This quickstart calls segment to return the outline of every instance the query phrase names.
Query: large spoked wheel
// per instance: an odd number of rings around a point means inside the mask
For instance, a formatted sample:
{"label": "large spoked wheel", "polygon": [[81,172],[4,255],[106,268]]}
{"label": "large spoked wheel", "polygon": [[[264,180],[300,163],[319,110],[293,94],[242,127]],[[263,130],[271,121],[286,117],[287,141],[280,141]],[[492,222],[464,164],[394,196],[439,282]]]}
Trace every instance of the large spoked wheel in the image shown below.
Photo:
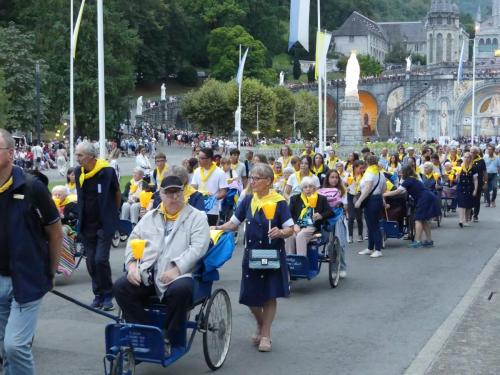
{"label": "large spoked wheel", "polygon": [[112,241],[112,245],[115,249],[116,248],[120,245],[120,232],[117,230],[116,230],[113,236]]}
{"label": "large spoked wheel", "polygon": [[110,375],[135,375],[135,358],[133,352],[131,348],[126,348],[121,350],[120,350],[115,359],[112,361]]}
{"label": "large spoked wheel", "polygon": [[328,251],[329,263],[329,281],[332,288],[336,288],[338,286],[340,278],[340,271],[341,251],[340,244],[338,238],[334,236],[333,243],[329,247]]}
{"label": "large spoked wheel", "polygon": [[448,209],[448,199],[443,199],[442,202],[442,213],[443,217],[447,217],[449,207]]}
{"label": "large spoked wheel", "polygon": [[204,356],[208,367],[212,370],[218,370],[223,364],[229,351],[232,328],[232,310],[230,300],[226,291],[222,289],[217,289],[212,295],[208,303],[204,320],[202,324],[203,336],[203,346]]}

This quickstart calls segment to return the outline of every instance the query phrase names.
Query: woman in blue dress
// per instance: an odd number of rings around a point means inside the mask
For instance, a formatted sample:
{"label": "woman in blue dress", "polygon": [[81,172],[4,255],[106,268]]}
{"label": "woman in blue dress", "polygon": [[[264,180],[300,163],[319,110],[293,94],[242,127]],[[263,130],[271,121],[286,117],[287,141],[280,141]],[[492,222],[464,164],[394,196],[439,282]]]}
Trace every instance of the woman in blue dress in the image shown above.
{"label": "woman in blue dress", "polygon": [[474,203],[474,199],[478,193],[478,171],[476,166],[472,161],[472,157],[471,153],[467,152],[463,155],[463,161],[459,170],[456,174],[457,184],[457,203],[459,215],[459,225],[461,228],[465,226],[470,226],[471,213]]}
{"label": "woman in blue dress", "polygon": [[[424,186],[422,182],[418,180],[417,175],[412,165],[406,165],[403,169],[403,180],[401,185],[395,190],[384,193],[384,197],[389,197],[407,193],[415,200],[415,240],[407,246],[413,248],[430,247],[434,246],[431,233],[431,229],[428,221],[440,215],[440,205],[439,198]],[[426,241],[422,241],[422,233],[425,232],[426,237]]]}
{"label": "woman in blue dress", "polygon": [[[252,338],[254,345],[258,346],[259,351],[266,352],[271,351],[271,326],[275,316],[277,307],[277,298],[289,296],[288,277],[284,239],[292,235],[294,223],[288,205],[283,197],[271,189],[274,177],[273,171],[268,164],[258,163],[252,168],[248,178],[253,194],[245,196],[238,206],[234,214],[230,220],[221,226],[214,227],[218,229],[236,231],[239,225],[245,221],[246,226],[245,235],[245,250],[242,266],[242,277],[239,302],[249,307],[256,320],[257,326],[256,333]],[[280,268],[273,270],[249,269],[249,257],[250,249],[275,249],[279,250]],[[276,211],[269,230],[269,223],[264,214],[262,208],[268,202],[276,202]]]}

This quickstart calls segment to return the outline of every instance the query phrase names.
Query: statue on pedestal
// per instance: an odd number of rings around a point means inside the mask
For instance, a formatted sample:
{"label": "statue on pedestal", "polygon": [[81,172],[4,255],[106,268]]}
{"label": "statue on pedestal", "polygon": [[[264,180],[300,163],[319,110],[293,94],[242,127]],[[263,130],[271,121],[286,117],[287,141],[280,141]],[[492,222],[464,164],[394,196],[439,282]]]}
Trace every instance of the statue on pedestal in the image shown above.
{"label": "statue on pedestal", "polygon": [[395,131],[396,133],[400,133],[401,131],[401,121],[398,116],[397,118],[396,116],[395,123]]}
{"label": "statue on pedestal", "polygon": [[161,101],[165,101],[166,99],[166,87],[164,82],[161,86],[161,95],[160,99]]}
{"label": "statue on pedestal", "polygon": [[280,86],[284,86],[284,73],[282,70],[279,75],[279,84]]}
{"label": "statue on pedestal", "polygon": [[412,63],[411,55],[410,55],[405,59],[406,63],[406,72],[410,72],[411,71],[411,67]]}
{"label": "statue on pedestal", "polygon": [[351,55],[348,60],[346,70],[346,80],[345,78],[346,83],[345,94],[346,98],[349,97],[353,97],[359,100],[358,91],[358,85],[360,74],[360,68],[359,63],[356,56],[356,52],[351,50]]}
{"label": "statue on pedestal", "polygon": [[142,116],[143,110],[143,100],[141,95],[137,100],[136,111],[136,115],[138,116]]}

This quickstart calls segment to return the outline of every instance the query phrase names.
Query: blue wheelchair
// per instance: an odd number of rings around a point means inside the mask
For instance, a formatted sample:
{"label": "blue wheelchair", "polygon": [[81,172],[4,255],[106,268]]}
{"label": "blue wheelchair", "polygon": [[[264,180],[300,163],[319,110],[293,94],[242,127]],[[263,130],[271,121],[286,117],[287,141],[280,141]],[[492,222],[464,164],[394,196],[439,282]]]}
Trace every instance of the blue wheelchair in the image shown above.
{"label": "blue wheelchair", "polygon": [[320,272],[323,263],[327,263],[329,272],[329,282],[331,287],[335,288],[339,285],[341,261],[342,254],[341,237],[345,237],[345,230],[343,234],[337,225],[343,225],[344,215],[342,207],[334,210],[335,215],[328,220],[328,224],[323,227],[320,233],[316,233],[308,245],[307,256],[291,254],[287,255],[287,264],[291,281],[305,279],[310,280],[316,277]]}
{"label": "blue wheelchair", "polygon": [[147,311],[151,320],[151,325],[130,324],[119,320],[106,326],[105,333],[105,342],[106,354],[104,358],[105,375],[135,375],[135,366],[141,362],[154,363],[167,367],[188,353],[197,331],[203,334],[203,348],[205,360],[210,369],[216,370],[222,366],[229,351],[232,328],[232,310],[228,293],[223,289],[219,288],[212,292],[213,281],[218,280],[219,276],[217,269],[230,258],[234,249],[234,233],[222,233],[216,244],[210,247],[203,259],[199,262],[193,275],[194,282],[193,301],[190,311],[199,309],[192,320],[187,317],[183,328],[173,340],[170,356],[165,355],[163,328],[167,306],[161,304],[156,297],[151,298]]}

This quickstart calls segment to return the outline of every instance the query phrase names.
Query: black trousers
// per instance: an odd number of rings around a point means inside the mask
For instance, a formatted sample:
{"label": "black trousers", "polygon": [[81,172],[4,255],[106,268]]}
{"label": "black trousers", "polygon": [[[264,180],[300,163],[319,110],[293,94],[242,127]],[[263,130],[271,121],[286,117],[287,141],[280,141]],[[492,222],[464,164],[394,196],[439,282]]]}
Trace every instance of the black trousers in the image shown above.
{"label": "black trousers", "polygon": [[483,186],[482,182],[479,182],[478,191],[476,197],[473,197],[473,205],[472,214],[473,218],[478,218],[479,212],[480,212],[481,202],[481,198],[483,190]]}
{"label": "black trousers", "polygon": [[357,224],[358,234],[361,238],[363,235],[363,208],[355,208],[354,201],[354,195],[347,193],[348,203],[348,228],[349,236],[352,237],[353,235],[354,221],[356,220]]}
{"label": "black trousers", "polygon": [[208,214],[207,213],[208,222],[209,226],[216,226],[218,223],[218,215]]}
{"label": "black trousers", "polygon": [[92,280],[92,287],[94,295],[103,297],[107,296],[111,296],[113,287],[111,272],[110,262],[109,262],[112,237],[105,237],[101,228],[95,236],[82,235],[82,240],[86,256],[86,263],[88,272]]}
{"label": "black trousers", "polygon": [[[113,291],[115,298],[123,313],[123,316],[126,322],[142,324],[146,325],[151,324],[148,316],[144,309],[148,304],[149,297],[156,295],[155,287],[142,285],[136,286],[128,282],[126,274],[116,281],[113,287]],[[167,339],[172,340],[175,336],[176,332],[182,329],[184,321],[186,320],[187,312],[192,303],[193,287],[193,280],[189,277],[184,277],[176,280],[169,285],[161,302],[167,305],[165,326]]]}

